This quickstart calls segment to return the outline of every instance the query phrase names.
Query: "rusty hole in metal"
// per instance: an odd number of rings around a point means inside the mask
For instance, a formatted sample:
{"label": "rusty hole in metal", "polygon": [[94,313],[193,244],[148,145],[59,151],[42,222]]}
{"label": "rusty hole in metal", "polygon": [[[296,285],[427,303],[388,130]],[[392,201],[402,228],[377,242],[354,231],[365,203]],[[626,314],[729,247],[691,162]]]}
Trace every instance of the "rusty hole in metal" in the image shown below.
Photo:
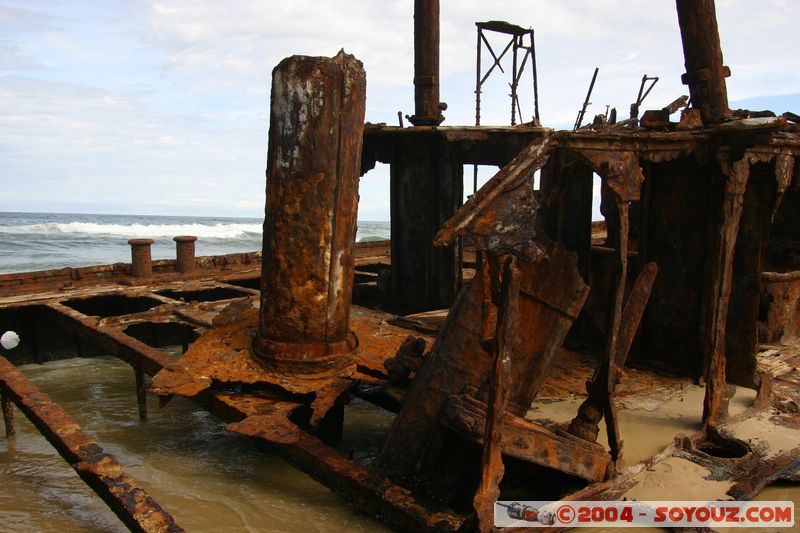
{"label": "rusty hole in metal", "polygon": [[392,411],[381,407],[359,397],[347,398],[342,398],[344,410],[342,437],[335,447],[342,455],[356,460],[363,465],[369,467],[376,466],[380,452],[397,414]]}
{"label": "rusty hole in metal", "polygon": [[174,353],[178,351],[177,348],[180,347],[180,353],[184,353],[193,342],[199,338],[199,334],[190,325],[180,322],[141,322],[128,326],[123,330],[126,334],[150,346],[161,350],[168,353]]}
{"label": "rusty hole in metal", "polygon": [[249,278],[227,281],[228,284],[237,286],[256,290],[260,290],[260,277],[256,277],[252,278]]}
{"label": "rusty hole in metal", "polygon": [[129,296],[114,294],[108,294],[106,295],[100,295],[87,298],[73,299],[61,302],[66,306],[71,308],[87,316],[94,316],[102,318],[119,316],[147,311],[163,303],[156,299],[144,296]]}
{"label": "rusty hole in metal", "polygon": [[500,485],[501,493],[501,499],[539,500],[544,501],[557,500],[588,485],[587,481],[563,472],[530,463],[508,456],[502,456],[505,467],[505,474]]}
{"label": "rusty hole in metal", "polygon": [[293,393],[286,390],[278,385],[264,382],[252,383],[230,382],[226,382],[214,380],[210,388],[213,392],[221,392],[229,394],[248,396],[252,396],[274,400],[301,403],[311,403],[317,395],[314,392],[301,394],[302,393]]}
{"label": "rusty hole in metal", "polygon": [[170,289],[158,291],[155,293],[168,298],[188,302],[203,302],[224,300],[251,296],[248,293],[231,288],[223,287],[215,287],[211,288],[198,290],[170,290]]}
{"label": "rusty hole in metal", "polygon": [[108,355],[108,350],[99,347],[85,336],[80,336],[63,328],[59,320],[54,320],[52,310],[42,305],[27,305],[23,307],[12,307],[0,309],[0,323],[3,331],[10,330],[17,332],[22,340],[14,350],[3,351],[2,355],[16,365],[32,363],[42,363],[55,360],[77,357],[90,357]]}
{"label": "rusty hole in metal", "polygon": [[743,443],[735,439],[727,437],[713,428],[709,428],[705,435],[705,438],[695,444],[694,448],[698,451],[713,457],[723,459],[737,459],[746,456],[751,450]]}

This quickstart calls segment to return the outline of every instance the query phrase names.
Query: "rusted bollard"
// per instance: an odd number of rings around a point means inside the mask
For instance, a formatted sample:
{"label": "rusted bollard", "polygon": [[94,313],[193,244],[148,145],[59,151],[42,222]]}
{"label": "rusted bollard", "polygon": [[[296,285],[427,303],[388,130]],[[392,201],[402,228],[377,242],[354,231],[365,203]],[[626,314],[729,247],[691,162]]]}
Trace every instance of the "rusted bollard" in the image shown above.
{"label": "rusted bollard", "polygon": [[127,242],[131,247],[131,275],[135,278],[147,278],[152,277],[152,269],[151,246],[154,241],[151,239],[131,239]]}
{"label": "rusted bollard", "polygon": [[275,371],[307,374],[337,371],[352,365],[351,353],[358,342],[349,327],[353,277],[353,244],[355,239],[361,152],[364,124],[366,79],[362,63],[342,51],[333,58],[293,56],[284,60],[273,70],[268,154],[259,329],[253,344],[254,353],[264,368]]}
{"label": "rusted bollard", "polygon": [[181,273],[193,273],[197,268],[195,258],[195,243],[197,240],[197,236],[176,236],[172,239],[176,242],[176,270]]}

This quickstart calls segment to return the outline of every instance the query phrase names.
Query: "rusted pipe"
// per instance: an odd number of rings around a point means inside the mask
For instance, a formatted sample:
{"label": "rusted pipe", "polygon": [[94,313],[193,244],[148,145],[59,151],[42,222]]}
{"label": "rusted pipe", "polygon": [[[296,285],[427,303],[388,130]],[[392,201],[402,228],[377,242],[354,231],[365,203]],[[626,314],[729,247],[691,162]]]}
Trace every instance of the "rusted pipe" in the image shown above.
{"label": "rusted pipe", "polygon": [[194,272],[197,268],[195,258],[195,243],[197,240],[197,236],[176,236],[172,239],[176,242],[176,269],[178,272],[186,274]]}
{"label": "rusted pipe", "polygon": [[415,0],[414,7],[414,42],[415,64],[414,76],[415,98],[415,114],[408,119],[415,126],[438,126],[444,119],[441,111],[446,107],[440,101],[439,76],[439,57],[440,35],[439,0]]}
{"label": "rusted pipe", "polygon": [[686,72],[682,77],[682,82],[689,87],[693,107],[700,110],[704,125],[708,126],[718,123],[722,117],[729,114],[728,102],[725,78],[730,76],[730,69],[724,66],[716,17],[714,0],[676,0],[677,11],[684,53]]}
{"label": "rusted pipe", "polygon": [[151,246],[154,241],[151,239],[131,239],[127,242],[131,247],[131,275],[135,278],[147,278],[152,277],[152,269]]}
{"label": "rusted pipe", "polygon": [[294,56],[284,60],[273,70],[261,287],[262,291],[258,333],[253,344],[254,353],[264,368],[281,372],[318,373],[351,367],[356,339],[349,326],[354,266],[353,249],[355,240],[359,177],[364,124],[366,77],[361,62],[342,51],[334,58]]}

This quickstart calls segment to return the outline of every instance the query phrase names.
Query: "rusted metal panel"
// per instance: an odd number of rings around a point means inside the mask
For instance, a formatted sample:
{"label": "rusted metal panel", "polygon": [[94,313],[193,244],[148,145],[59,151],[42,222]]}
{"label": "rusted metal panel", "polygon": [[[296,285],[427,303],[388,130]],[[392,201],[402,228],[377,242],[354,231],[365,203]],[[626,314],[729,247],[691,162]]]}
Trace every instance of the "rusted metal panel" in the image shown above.
{"label": "rusted metal panel", "polygon": [[4,395],[11,399],[88,485],[94,490],[131,531],[147,533],[160,532],[177,532],[184,531],[175,522],[171,515],[163,509],[132,479],[124,473],[119,463],[84,432],[77,423],[58,405],[54,403],[9,362],[0,356],[0,378]]}
{"label": "rusted metal panel", "polygon": [[433,241],[438,229],[458,208],[463,198],[463,166],[452,147],[435,132],[428,132],[413,138],[398,138],[390,162],[391,240],[392,252],[391,273],[392,295],[395,300],[411,306],[416,310],[437,309],[451,305],[461,285],[461,259],[459,247],[454,244],[447,247],[434,247]]}
{"label": "rusted metal panel", "polygon": [[[547,467],[558,465],[559,470],[590,481],[600,481],[605,477],[611,458],[601,444],[591,443],[565,433],[556,433],[538,424],[505,412],[504,417],[503,430],[501,434],[501,446],[503,454],[525,461]],[[444,426],[476,442],[483,442],[483,428],[485,420],[485,405],[477,400],[468,396],[459,395],[451,398],[444,413],[442,421]]]}
{"label": "rusted metal panel", "polygon": [[[450,245],[458,234],[469,235],[473,240],[478,239],[484,244],[478,248],[489,250],[494,248],[490,239],[499,236],[517,242],[523,242],[532,238],[535,233],[532,220],[525,219],[512,221],[510,216],[506,224],[495,224],[497,216],[509,217],[508,210],[514,208],[515,202],[507,199],[498,204],[499,197],[517,189],[524,191],[532,189],[531,176],[546,164],[550,151],[554,146],[549,137],[545,137],[542,141],[533,143],[521,151],[509,164],[505,166],[465,203],[442,227],[437,234],[435,242],[438,246]],[[524,205],[526,214],[534,216],[538,204]],[[514,212],[517,217],[524,213]]]}

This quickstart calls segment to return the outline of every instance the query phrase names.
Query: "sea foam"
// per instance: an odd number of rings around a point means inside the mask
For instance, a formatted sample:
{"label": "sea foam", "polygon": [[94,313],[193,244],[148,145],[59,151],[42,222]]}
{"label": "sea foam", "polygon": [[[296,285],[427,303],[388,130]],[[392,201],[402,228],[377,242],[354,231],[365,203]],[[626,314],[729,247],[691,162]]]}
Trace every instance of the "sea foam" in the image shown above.
{"label": "sea foam", "polygon": [[130,238],[150,238],[171,237],[179,235],[192,235],[202,238],[216,238],[221,239],[240,238],[261,235],[262,225],[254,223],[183,224],[110,224],[91,222],[49,222],[36,224],[0,227],[0,233],[9,234],[64,234],[120,236]]}

